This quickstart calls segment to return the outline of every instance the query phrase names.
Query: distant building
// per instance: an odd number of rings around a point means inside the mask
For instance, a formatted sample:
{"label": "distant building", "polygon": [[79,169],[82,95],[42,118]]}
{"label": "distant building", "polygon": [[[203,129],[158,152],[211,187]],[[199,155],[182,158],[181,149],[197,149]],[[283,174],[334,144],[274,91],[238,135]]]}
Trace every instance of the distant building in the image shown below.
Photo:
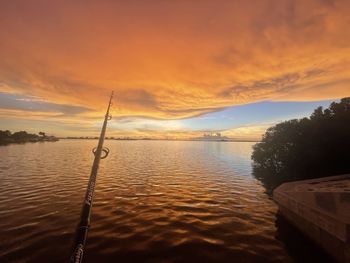
{"label": "distant building", "polygon": [[202,137],[198,137],[194,138],[194,140],[198,140],[213,141],[228,141],[229,139],[228,137],[224,136],[222,136],[220,132],[214,132],[216,133],[211,132],[209,133],[204,133]]}

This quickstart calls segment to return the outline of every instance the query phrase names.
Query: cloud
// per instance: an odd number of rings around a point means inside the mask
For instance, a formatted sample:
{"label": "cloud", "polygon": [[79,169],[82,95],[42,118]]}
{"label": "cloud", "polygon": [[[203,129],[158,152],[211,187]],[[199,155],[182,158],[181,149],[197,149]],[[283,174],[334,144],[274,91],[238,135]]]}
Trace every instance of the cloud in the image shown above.
{"label": "cloud", "polygon": [[85,107],[63,104],[59,104],[46,102],[41,99],[36,97],[15,95],[16,94],[6,93],[0,92],[0,109],[11,110],[25,111],[34,112],[45,112],[49,113],[53,112],[65,115],[72,115],[84,113],[91,111],[91,109]]}
{"label": "cloud", "polygon": [[262,136],[268,128],[272,126],[273,124],[274,123],[271,123],[263,125],[248,126],[244,126],[237,128],[230,129],[222,132],[222,136],[226,136],[237,140],[249,140],[256,141],[261,140]]}
{"label": "cloud", "polygon": [[[229,1],[225,0],[181,1],[47,1],[39,0],[31,1],[0,1],[0,91],[17,95],[40,97],[45,102],[35,102],[33,108],[39,111],[58,112],[96,119],[103,116],[110,92],[114,89],[116,94],[114,115],[118,119],[132,116],[168,120],[189,118],[221,110],[228,107],[266,100],[288,100],[297,101],[333,99],[350,95],[348,83],[350,76],[350,32],[348,28],[350,21],[350,2],[346,0],[293,0]],[[28,103],[18,101],[18,110],[28,110]]]}
{"label": "cloud", "polygon": [[[225,98],[237,98],[242,101],[250,102],[256,100],[256,96],[262,99],[271,99],[271,97],[281,96],[286,95],[286,98],[290,92],[298,92],[306,86],[309,88],[311,83],[308,81],[327,75],[327,71],[323,69],[315,68],[313,69],[309,69],[305,72],[293,72],[269,79],[267,78],[260,80],[255,81],[251,84],[239,84],[229,88],[225,89],[218,94]],[[331,87],[331,83],[316,83],[317,87],[313,87],[314,90],[322,85],[325,85]],[[305,85],[305,83],[310,83],[309,85]],[[318,98],[315,95],[314,99]],[[343,86],[346,86],[345,82]]]}
{"label": "cloud", "polygon": [[157,110],[158,106],[157,100],[156,99],[154,95],[146,90],[142,89],[131,89],[129,90],[125,90],[122,92],[116,94],[117,99],[119,107],[120,106],[124,106],[136,109],[144,109]]}

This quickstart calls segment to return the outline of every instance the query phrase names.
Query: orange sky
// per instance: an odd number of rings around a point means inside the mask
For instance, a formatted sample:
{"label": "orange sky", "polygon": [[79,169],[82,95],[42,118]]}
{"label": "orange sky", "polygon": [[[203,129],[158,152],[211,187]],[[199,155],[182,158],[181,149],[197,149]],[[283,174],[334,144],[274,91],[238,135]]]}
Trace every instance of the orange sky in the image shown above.
{"label": "orange sky", "polygon": [[[299,1],[277,0],[237,1],[222,0],[208,1],[186,0],[114,1],[110,0],[90,1],[11,0],[0,2],[0,92],[33,96],[49,103],[70,105],[88,108],[93,111],[58,118],[62,123],[77,122],[82,118],[92,121],[104,110],[110,90],[115,90],[117,107],[114,113],[118,118],[135,116],[153,119],[173,120],[197,116],[232,106],[265,100],[286,101],[304,101],[339,98],[350,95],[349,79],[350,75],[350,0],[315,0]],[[9,114],[14,118],[38,118],[44,120],[50,118],[48,112],[34,113],[0,108],[0,119]]]}

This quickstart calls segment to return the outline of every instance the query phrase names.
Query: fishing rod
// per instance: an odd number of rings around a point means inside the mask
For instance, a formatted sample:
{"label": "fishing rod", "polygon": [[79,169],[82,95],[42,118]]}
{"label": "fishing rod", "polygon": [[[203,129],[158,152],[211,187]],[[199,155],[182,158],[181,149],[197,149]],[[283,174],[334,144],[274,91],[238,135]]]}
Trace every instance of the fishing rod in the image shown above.
{"label": "fishing rod", "polygon": [[92,151],[95,157],[94,158],[89,181],[84,200],[81,214],[80,221],[77,227],[73,249],[70,260],[71,263],[78,263],[82,262],[83,255],[89,227],[90,223],[90,218],[95,187],[97,174],[99,166],[100,160],[105,158],[109,155],[109,150],[107,147],[103,147],[107,125],[107,123],[112,117],[109,113],[112,103],[113,95],[112,91],[110,98],[107,110],[105,116],[99,139],[98,146],[92,149]]}

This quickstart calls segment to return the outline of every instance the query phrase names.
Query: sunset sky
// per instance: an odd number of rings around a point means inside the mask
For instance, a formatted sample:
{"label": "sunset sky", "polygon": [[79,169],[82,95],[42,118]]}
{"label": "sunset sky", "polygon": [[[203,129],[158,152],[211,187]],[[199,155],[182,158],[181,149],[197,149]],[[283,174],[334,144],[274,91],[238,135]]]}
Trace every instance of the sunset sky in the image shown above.
{"label": "sunset sky", "polygon": [[24,130],[35,132],[43,131],[59,136],[94,136],[98,135],[110,92],[115,90],[115,98],[112,112],[113,118],[108,129],[108,136],[152,137],[157,138],[187,138],[199,136],[206,131],[219,131],[232,138],[258,140],[267,127],[283,120],[307,116],[318,106],[327,107],[332,101],[350,95],[350,0],[259,0],[253,1],[210,0],[131,0],[127,1],[105,0],[94,1],[84,0],[0,0],[0,129],[13,131]]}

